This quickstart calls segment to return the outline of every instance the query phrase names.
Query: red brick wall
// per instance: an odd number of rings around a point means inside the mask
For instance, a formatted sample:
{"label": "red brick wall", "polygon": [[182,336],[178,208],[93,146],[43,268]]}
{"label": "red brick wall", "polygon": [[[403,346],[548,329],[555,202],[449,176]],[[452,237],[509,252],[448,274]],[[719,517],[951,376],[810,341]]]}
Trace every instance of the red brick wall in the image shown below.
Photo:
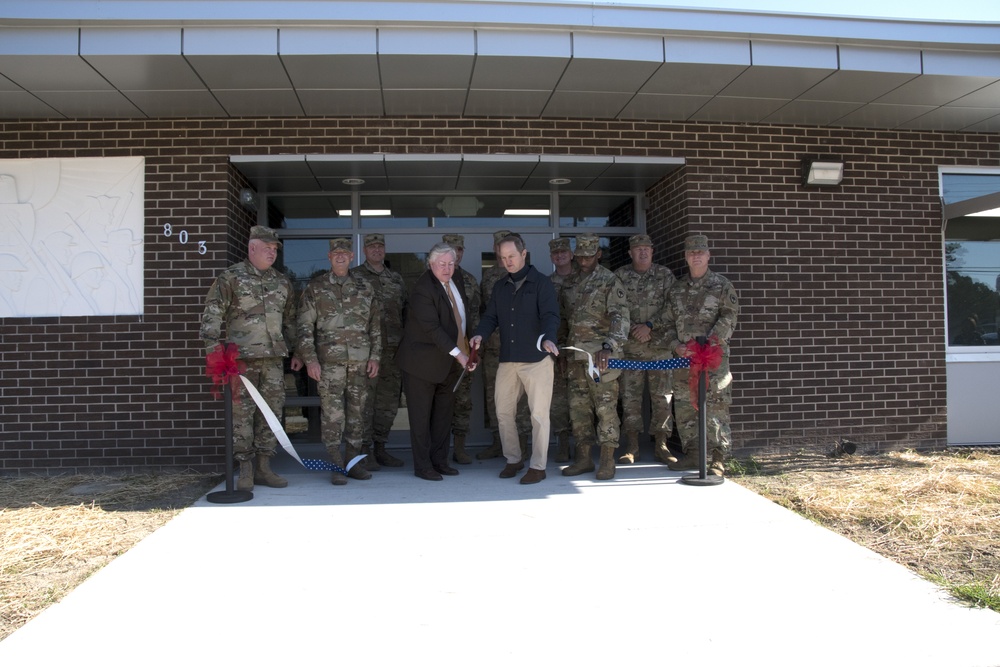
{"label": "red brick wall", "polygon": [[[681,268],[680,239],[691,230],[707,233],[713,244],[713,267],[733,280],[741,295],[742,319],[733,343],[734,396],[733,425],[737,447],[825,447],[844,436],[874,447],[933,446],[945,443],[944,314],[937,167],[996,165],[1000,152],[995,135],[678,123],[437,118],[433,119],[254,119],[0,122],[0,158],[143,155],[147,160],[144,317],[0,319],[0,474],[30,471],[222,467],[221,405],[209,393],[197,334],[204,295],[218,271],[242,256],[252,215],[237,203],[243,182],[227,163],[230,154],[417,152],[495,152],[656,155],[686,158],[687,166],[650,191],[649,229],[657,244],[657,261]],[[842,187],[810,191],[799,185],[799,165],[803,154],[841,154],[848,164]],[[166,222],[189,233],[187,246],[163,234]],[[209,252],[199,256],[196,242],[204,240]]]}

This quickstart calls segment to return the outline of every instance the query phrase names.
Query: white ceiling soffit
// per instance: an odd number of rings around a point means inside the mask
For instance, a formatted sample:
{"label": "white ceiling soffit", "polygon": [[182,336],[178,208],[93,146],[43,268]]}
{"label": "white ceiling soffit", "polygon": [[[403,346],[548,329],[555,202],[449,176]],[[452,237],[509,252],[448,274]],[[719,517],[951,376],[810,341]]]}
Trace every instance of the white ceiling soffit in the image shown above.
{"label": "white ceiling soffit", "polygon": [[569,179],[559,188],[580,192],[643,192],[684,164],[683,158],[665,158],[618,156],[580,156],[453,154],[325,154],[321,155],[231,156],[231,162],[261,194],[323,193],[351,192],[353,185],[344,181],[360,179],[365,182],[359,186],[364,192],[482,191],[547,191],[553,188],[552,179]]}
{"label": "white ceiling soffit", "polygon": [[36,0],[29,2],[0,2],[0,118],[103,118],[425,116],[621,119],[679,121],[694,120],[822,126],[1000,132],[1000,24],[887,20],[588,3],[371,1],[366,3],[121,1],[117,2]]}

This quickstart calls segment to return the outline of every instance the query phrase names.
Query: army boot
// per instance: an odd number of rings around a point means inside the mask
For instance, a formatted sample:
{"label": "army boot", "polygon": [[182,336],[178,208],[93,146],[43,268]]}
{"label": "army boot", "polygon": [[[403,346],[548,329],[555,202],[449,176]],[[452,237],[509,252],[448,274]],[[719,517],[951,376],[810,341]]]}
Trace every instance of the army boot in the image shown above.
{"label": "army boot", "polygon": [[599,467],[596,476],[597,480],[609,480],[614,478],[616,469],[615,458],[615,446],[611,445],[603,445],[601,448]]}
{"label": "army boot", "polygon": [[393,456],[386,451],[386,444],[377,442],[374,445],[374,455],[376,460],[381,466],[392,467],[401,467],[405,464],[403,461]]}
{"label": "army boot", "polygon": [[500,457],[502,454],[502,448],[498,433],[493,433],[493,441],[490,446],[476,454],[476,458],[479,460],[485,460]]}
{"label": "army boot", "polygon": [[574,463],[562,470],[563,476],[573,476],[594,471],[595,467],[591,457],[591,452],[592,444],[587,444],[577,443],[576,450],[576,459]]}
{"label": "army boot", "polygon": [[628,432],[627,437],[628,443],[625,451],[618,459],[618,463],[631,464],[639,460],[638,452],[639,448],[638,440],[639,434],[635,432]]}
{"label": "army boot", "polygon": [[461,464],[472,464],[472,459],[465,450],[465,444],[466,436],[464,435],[454,434],[454,444],[452,457],[455,462]]}
{"label": "army boot", "polygon": [[245,460],[239,460],[239,476],[236,487],[240,491],[252,491],[254,487],[254,467],[252,458]]}
{"label": "army boot", "polygon": [[[344,467],[344,461],[340,453],[339,448],[328,448],[328,454],[333,464],[340,467],[342,470]],[[331,474],[331,483],[334,485],[346,485],[348,482],[348,478],[342,471],[334,470]]]}
{"label": "army boot", "polygon": [[713,449],[711,452],[711,458],[707,470],[707,474],[715,476],[724,477],[724,456],[721,449]]}
{"label": "army boot", "polygon": [[560,463],[571,461],[570,452],[570,437],[568,433],[560,433],[558,436],[558,442],[557,449],[554,456],[554,461]]}
{"label": "army boot", "polygon": [[[359,480],[367,480],[371,478],[371,473],[365,468],[365,459],[355,464],[348,473],[349,477]],[[345,458],[348,463],[360,453],[358,447],[347,445],[345,449]]]}
{"label": "army boot", "polygon": [[699,468],[699,454],[692,449],[683,453],[680,457],[670,456],[668,460],[668,469],[676,471],[684,471],[693,470]]}
{"label": "army boot", "polygon": [[379,471],[381,468],[380,464],[372,454],[371,446],[366,444],[362,446],[361,453],[366,455],[362,462],[362,463],[367,471],[372,472]]}
{"label": "army boot", "polygon": [[258,454],[256,457],[256,470],[254,474],[254,483],[274,488],[284,488],[288,486],[287,480],[279,476],[272,471],[270,467],[270,461],[272,454]]}
{"label": "army boot", "polygon": [[654,457],[659,463],[668,464],[672,461],[678,460],[672,454],[669,449],[667,442],[668,435],[665,433],[658,433],[655,436]]}

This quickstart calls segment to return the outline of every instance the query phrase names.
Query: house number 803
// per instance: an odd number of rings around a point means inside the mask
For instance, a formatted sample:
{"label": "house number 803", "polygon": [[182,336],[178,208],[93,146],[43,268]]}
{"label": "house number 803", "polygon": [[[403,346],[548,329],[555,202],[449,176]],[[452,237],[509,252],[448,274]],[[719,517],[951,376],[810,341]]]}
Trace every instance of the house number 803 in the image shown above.
{"label": "house number 803", "polygon": [[[187,244],[189,240],[189,236],[187,230],[182,229],[176,234],[178,242],[183,245]],[[163,226],[163,235],[166,237],[170,237],[174,236],[174,231],[171,223],[165,223]],[[202,240],[197,242],[197,250],[198,254],[203,255],[207,253],[207,248],[206,241]]]}

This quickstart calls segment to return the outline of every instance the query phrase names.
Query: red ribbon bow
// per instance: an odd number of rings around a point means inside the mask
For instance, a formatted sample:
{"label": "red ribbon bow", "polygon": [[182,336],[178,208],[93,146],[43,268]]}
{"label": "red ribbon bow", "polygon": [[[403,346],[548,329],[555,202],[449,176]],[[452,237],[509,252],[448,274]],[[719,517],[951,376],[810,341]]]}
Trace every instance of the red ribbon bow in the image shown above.
{"label": "red ribbon bow", "polygon": [[694,340],[690,341],[686,344],[690,361],[689,376],[689,388],[691,395],[691,403],[698,409],[699,380],[702,374],[720,368],[723,356],[723,351],[716,336],[712,335],[705,344],[701,344]]}
{"label": "red ribbon bow", "polygon": [[220,389],[227,381],[232,386],[234,397],[238,397],[237,388],[239,381],[239,377],[246,369],[246,364],[239,360],[239,348],[235,343],[229,343],[224,345],[220,343],[206,356],[206,375],[211,378],[213,385],[212,392],[216,399],[222,395]]}

